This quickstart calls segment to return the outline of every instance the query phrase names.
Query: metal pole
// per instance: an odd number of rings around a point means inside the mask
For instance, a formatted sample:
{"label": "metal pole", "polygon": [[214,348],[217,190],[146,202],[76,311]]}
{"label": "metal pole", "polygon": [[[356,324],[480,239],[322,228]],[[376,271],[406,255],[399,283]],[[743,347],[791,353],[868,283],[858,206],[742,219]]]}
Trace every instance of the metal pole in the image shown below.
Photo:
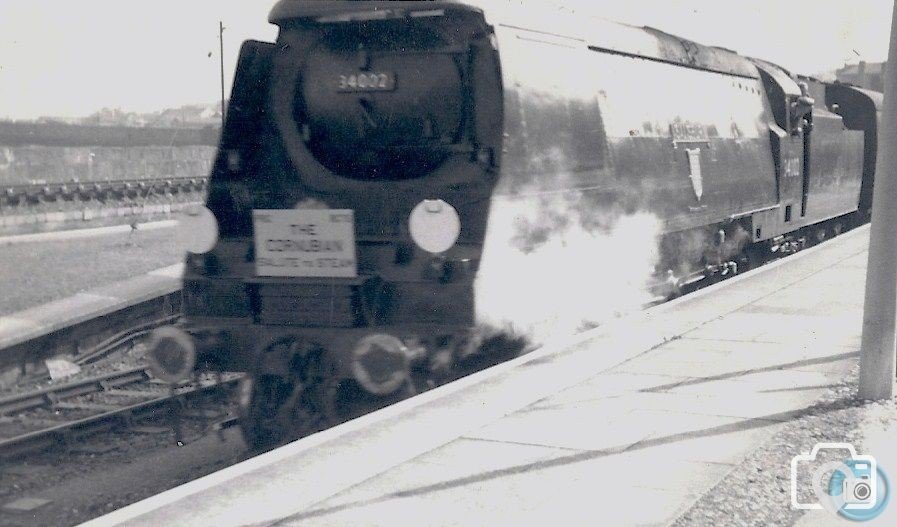
{"label": "metal pole", "polygon": [[[884,83],[884,105],[882,121],[879,126],[878,155],[875,179],[871,228],[865,296],[859,382],[859,396],[864,399],[878,400],[891,398],[894,394],[895,372],[895,357],[897,353],[897,335],[895,326],[897,321],[897,236],[894,231],[897,220],[897,133],[897,68],[887,68]],[[892,13],[891,37],[888,60],[897,62],[897,4]]]}
{"label": "metal pole", "polygon": [[224,71],[223,48],[223,33],[224,29],[223,22],[219,20],[220,63],[220,72],[221,94],[221,111],[222,129],[223,129],[225,117],[225,90]]}

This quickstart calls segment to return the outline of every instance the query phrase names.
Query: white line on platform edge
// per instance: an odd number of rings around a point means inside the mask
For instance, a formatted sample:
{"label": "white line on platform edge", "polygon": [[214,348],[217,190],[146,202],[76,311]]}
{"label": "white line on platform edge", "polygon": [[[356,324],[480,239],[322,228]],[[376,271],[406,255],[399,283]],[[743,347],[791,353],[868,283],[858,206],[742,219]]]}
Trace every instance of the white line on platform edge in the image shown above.
{"label": "white line on platform edge", "polygon": [[178,224],[177,220],[162,220],[153,222],[137,223],[133,228],[130,224],[82,229],[66,230],[38,233],[14,235],[0,237],[0,246],[15,245],[15,244],[63,240],[76,239],[130,232],[134,230],[141,231],[148,231],[174,227]]}

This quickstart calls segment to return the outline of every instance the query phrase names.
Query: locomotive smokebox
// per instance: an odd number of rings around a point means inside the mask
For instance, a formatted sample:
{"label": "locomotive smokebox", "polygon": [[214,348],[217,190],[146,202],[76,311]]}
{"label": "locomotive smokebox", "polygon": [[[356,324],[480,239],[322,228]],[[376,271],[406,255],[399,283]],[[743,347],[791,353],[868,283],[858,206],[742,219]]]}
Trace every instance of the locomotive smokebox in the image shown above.
{"label": "locomotive smokebox", "polygon": [[355,179],[399,179],[423,175],[443,161],[447,153],[445,148],[457,142],[462,130],[464,99],[461,64],[434,29],[423,24],[395,26],[386,24],[379,28],[359,24],[330,26],[309,54],[297,85],[294,119],[303,124],[302,134],[307,146],[320,163],[336,174]]}

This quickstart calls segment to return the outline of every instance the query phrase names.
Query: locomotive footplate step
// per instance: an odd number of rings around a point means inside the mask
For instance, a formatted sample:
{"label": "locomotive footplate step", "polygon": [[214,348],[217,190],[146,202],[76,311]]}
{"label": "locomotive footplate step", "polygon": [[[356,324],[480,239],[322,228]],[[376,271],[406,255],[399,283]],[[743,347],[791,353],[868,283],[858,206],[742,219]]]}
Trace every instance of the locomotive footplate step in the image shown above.
{"label": "locomotive footplate step", "polygon": [[[756,448],[790,421],[813,407],[830,386],[842,381],[856,363],[862,324],[863,288],[869,229],[864,226],[825,244],[668,303],[581,334],[562,345],[546,346],[522,357],[301,440],[98,519],[94,525],[232,525],[276,523],[280,525],[393,525],[399,517],[403,524],[451,525],[475,523],[484,525],[549,524],[562,517],[565,524],[669,525]],[[602,503],[639,503],[638,507],[595,507],[598,496]]]}

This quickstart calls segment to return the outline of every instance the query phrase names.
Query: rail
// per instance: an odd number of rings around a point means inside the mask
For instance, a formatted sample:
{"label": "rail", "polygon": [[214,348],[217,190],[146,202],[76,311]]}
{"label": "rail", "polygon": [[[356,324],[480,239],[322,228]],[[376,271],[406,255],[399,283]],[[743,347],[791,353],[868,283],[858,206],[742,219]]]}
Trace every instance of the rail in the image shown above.
{"label": "rail", "polygon": [[42,389],[0,398],[0,415],[9,415],[14,413],[55,404],[61,400],[104,391],[131,384],[149,380],[150,376],[147,367],[136,367],[121,371]]}
{"label": "rail", "polygon": [[[138,420],[158,416],[158,409],[165,407],[178,407],[192,399],[207,395],[216,391],[232,389],[242,377],[236,374],[226,379],[208,381],[195,386],[173,389],[166,396],[147,392],[148,399],[106,410],[94,415],[59,422],[0,439],[0,459],[8,459],[32,453],[74,444],[78,439],[123,425],[127,426]],[[65,387],[61,395],[75,397],[88,394],[97,387],[103,387],[105,381],[93,379]],[[135,370],[108,375],[108,382],[120,386],[136,382],[136,375],[149,380],[148,373]],[[30,394],[23,394],[21,402],[26,404],[52,405],[53,408],[62,406],[59,400],[50,402],[49,394],[34,392]],[[233,424],[234,419],[230,418],[218,424],[218,428],[224,428]],[[29,421],[26,417],[22,421],[27,425]],[[9,409],[15,403],[7,402]],[[77,404],[66,408],[78,408]],[[83,408],[91,408],[88,403]],[[85,389],[85,393],[78,392]]]}
{"label": "rail", "polygon": [[35,203],[58,199],[69,200],[76,198],[87,199],[102,198],[111,196],[128,197],[140,197],[156,193],[201,191],[207,187],[207,177],[166,176],[154,178],[133,178],[110,180],[55,182],[43,182],[0,185],[0,197],[7,207],[11,208],[22,204]]}

